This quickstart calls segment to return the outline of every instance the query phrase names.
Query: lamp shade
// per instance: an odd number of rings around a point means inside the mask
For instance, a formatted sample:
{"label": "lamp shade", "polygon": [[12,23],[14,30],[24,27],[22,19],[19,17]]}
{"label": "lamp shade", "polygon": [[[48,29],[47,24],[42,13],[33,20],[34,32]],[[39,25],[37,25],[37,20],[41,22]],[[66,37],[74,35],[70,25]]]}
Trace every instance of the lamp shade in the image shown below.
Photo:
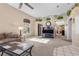
{"label": "lamp shade", "polygon": [[18,27],[19,30],[22,30],[24,28],[22,27]]}

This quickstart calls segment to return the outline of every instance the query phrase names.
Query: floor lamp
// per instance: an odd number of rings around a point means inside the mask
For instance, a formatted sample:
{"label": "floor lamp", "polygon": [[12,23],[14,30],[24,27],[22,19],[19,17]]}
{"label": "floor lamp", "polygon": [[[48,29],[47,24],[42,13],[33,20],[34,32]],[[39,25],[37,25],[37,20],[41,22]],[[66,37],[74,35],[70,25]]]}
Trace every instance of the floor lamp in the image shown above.
{"label": "floor lamp", "polygon": [[23,27],[19,27],[18,29],[19,29],[20,38],[21,40],[22,34]]}

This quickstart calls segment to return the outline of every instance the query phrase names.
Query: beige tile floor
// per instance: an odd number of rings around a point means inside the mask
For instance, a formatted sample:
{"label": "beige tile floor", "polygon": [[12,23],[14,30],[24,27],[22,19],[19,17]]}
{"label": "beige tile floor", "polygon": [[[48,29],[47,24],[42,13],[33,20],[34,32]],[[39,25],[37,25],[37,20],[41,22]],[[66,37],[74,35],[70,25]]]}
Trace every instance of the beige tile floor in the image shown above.
{"label": "beige tile floor", "polygon": [[[71,42],[66,41],[62,40],[63,39],[59,37],[55,38],[45,38],[37,37],[34,37],[26,39],[26,42],[28,42],[34,45],[32,52],[32,55],[35,56],[53,56],[53,52],[54,48],[56,48],[64,46],[71,45]],[[43,41],[44,41],[44,42],[43,43]]]}
{"label": "beige tile floor", "polygon": [[[70,46],[71,45],[71,42],[66,41],[62,40],[62,38],[58,37],[57,38],[41,38],[41,37],[30,37],[30,38],[26,38],[26,44],[27,42],[33,44],[34,46],[32,50],[32,54],[33,56],[52,56],[56,54],[56,55],[59,55],[59,54],[62,55],[62,52],[61,53],[59,51],[63,51],[62,47],[63,48],[63,46]],[[56,48],[58,52],[55,53],[56,50]],[[5,53],[4,56],[7,56]],[[67,51],[69,51],[68,49]],[[56,53],[58,53],[58,54],[56,54]],[[67,49],[67,48],[66,48]],[[54,53],[55,53],[55,54]]]}
{"label": "beige tile floor", "polygon": [[79,56],[79,47],[77,47],[73,45],[67,45],[69,46],[57,47],[59,48],[54,48],[53,53],[54,56]]}

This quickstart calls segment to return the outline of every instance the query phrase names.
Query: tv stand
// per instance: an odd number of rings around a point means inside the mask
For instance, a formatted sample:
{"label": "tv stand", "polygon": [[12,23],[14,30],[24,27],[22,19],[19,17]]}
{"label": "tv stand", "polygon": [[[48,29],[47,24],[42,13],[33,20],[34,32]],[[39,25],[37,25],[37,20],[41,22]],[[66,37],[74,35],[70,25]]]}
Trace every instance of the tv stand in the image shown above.
{"label": "tv stand", "polygon": [[45,38],[53,38],[53,34],[51,33],[43,33],[45,34]]}
{"label": "tv stand", "polygon": [[54,31],[51,27],[50,30],[48,27],[47,29],[43,28],[42,35],[42,37],[49,38],[53,38],[54,37],[53,33],[54,35]]}

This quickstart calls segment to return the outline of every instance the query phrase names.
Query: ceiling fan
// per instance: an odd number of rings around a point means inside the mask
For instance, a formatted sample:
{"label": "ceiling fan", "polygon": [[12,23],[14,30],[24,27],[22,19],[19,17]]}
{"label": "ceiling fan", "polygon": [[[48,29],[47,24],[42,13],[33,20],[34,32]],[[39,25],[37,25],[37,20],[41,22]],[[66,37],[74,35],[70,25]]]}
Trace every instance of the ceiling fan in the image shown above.
{"label": "ceiling fan", "polygon": [[20,3],[19,5],[19,9],[21,9],[23,4],[24,4],[30,8],[31,9],[35,9],[28,3]]}

